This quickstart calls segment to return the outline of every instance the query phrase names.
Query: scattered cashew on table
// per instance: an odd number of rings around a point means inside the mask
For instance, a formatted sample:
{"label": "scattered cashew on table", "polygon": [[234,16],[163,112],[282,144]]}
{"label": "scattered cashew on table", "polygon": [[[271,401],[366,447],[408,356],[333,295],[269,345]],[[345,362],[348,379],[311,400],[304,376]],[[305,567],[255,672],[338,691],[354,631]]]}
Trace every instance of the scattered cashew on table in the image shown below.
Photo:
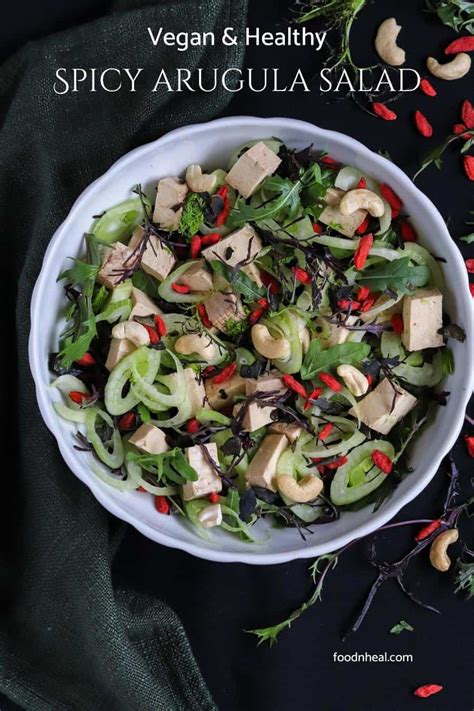
{"label": "scattered cashew on table", "polygon": [[432,566],[437,570],[441,572],[447,572],[451,565],[451,560],[447,553],[448,546],[457,541],[459,537],[459,533],[457,529],[450,529],[439,534],[431,544],[429,556]]}
{"label": "scattered cashew on table", "polygon": [[406,55],[405,50],[398,46],[397,42],[397,38],[402,28],[397,23],[396,19],[392,17],[382,22],[378,29],[375,41],[375,48],[380,58],[387,64],[391,66],[400,66],[404,64],[406,60]]}
{"label": "scattered cashew on table", "polygon": [[459,53],[450,61],[444,64],[440,64],[435,58],[431,57],[427,58],[427,67],[431,74],[439,79],[448,80],[454,80],[462,78],[470,71],[471,65],[471,59],[469,55],[465,53]]}

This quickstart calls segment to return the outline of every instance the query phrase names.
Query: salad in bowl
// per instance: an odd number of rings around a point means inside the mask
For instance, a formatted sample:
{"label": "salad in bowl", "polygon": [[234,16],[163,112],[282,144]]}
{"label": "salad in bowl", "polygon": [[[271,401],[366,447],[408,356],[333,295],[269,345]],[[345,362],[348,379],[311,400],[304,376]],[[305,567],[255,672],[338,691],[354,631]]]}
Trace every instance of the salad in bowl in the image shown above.
{"label": "salad in bowl", "polygon": [[75,424],[75,447],[97,477],[116,490],[153,497],[157,515],[184,517],[198,534],[209,537],[217,527],[247,542],[260,542],[258,520],[266,519],[304,535],[315,526],[333,522],[345,511],[368,507],[377,509],[412,470],[407,447],[429,420],[431,411],[445,404],[447,394],[437,386],[455,368],[449,338],[463,340],[463,331],[451,321],[444,308],[445,285],[440,260],[423,246],[404,206],[392,187],[309,146],[298,150],[274,137],[237,146],[228,163],[219,167],[191,164],[183,174],[160,178],[154,195],[136,184],[133,196],[96,216],[84,238],[84,252],[58,276],[64,284],[67,326],[49,360],[52,382],[63,398],[53,404],[58,416]]}

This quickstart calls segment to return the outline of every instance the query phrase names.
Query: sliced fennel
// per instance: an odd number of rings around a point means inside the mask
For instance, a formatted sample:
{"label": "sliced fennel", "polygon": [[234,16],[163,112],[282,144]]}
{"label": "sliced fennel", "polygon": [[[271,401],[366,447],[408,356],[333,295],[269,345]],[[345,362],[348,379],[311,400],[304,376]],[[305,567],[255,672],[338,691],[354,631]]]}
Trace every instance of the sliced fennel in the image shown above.
{"label": "sliced fennel", "polygon": [[[394,368],[393,371],[395,375],[416,386],[434,387],[442,380],[443,374],[443,359],[442,352],[439,351],[434,354],[431,364],[427,362],[419,366],[414,366],[404,362]],[[406,356],[406,352],[402,345],[400,337],[396,334],[391,332],[383,332],[381,340],[381,351],[384,358],[390,358],[400,356],[403,360]]]}
{"label": "sliced fennel", "polygon": [[330,493],[330,499],[335,506],[345,506],[353,503],[367,496],[380,486],[385,480],[387,475],[374,465],[371,456],[372,451],[376,449],[384,453],[393,461],[396,452],[391,443],[385,440],[373,440],[357,447],[349,453],[347,462],[338,469],[331,484]]}
{"label": "sliced fennel", "polygon": [[152,207],[147,198],[143,196],[143,200],[139,197],[129,199],[105,211],[103,215],[97,219],[92,228],[92,232],[98,241],[107,244],[111,244],[117,241],[125,241],[130,238],[136,227],[143,224],[145,218],[143,203],[150,211]]}
{"label": "sliced fennel", "polygon": [[110,374],[105,388],[104,399],[107,411],[112,415],[116,416],[124,414],[137,405],[140,399],[130,388],[126,396],[122,393],[132,377],[132,373],[142,371],[141,379],[149,384],[153,382],[157,374],[160,363],[160,352],[143,347],[141,347],[121,360]]}
{"label": "sliced fennel", "polygon": [[[106,412],[95,407],[92,407],[87,409],[86,420],[86,432],[87,438],[101,461],[113,470],[120,468],[124,460],[124,450],[120,433],[114,423],[110,415]],[[101,425],[100,420],[111,430],[111,435],[105,444],[98,433],[96,428]]]}

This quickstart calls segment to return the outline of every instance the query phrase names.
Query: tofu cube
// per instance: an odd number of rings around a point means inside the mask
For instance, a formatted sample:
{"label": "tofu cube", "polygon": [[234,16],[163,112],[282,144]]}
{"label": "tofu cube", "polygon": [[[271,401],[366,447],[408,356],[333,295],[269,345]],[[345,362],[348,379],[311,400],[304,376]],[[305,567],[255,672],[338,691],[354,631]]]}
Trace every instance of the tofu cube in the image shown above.
{"label": "tofu cube", "polygon": [[128,319],[132,320],[137,317],[143,318],[157,314],[162,314],[161,310],[156,305],[145,293],[136,287],[132,287],[131,297],[132,305],[132,310]]}
{"label": "tofu cube", "polygon": [[288,440],[291,444],[295,443],[304,430],[304,428],[297,423],[277,422],[273,422],[269,428],[269,432],[273,434],[281,434],[285,435]]}
{"label": "tofu cube", "polygon": [[338,208],[340,202],[345,191],[335,188],[329,188],[324,198],[327,205],[319,217],[319,221],[326,225],[335,225],[335,229],[346,237],[353,237],[357,229],[365,219],[367,215],[367,210],[358,210],[349,216],[342,215]]}
{"label": "tofu cube", "polygon": [[105,366],[111,372],[123,358],[136,350],[136,346],[130,341],[126,339],[119,339],[113,338],[111,341]]}
{"label": "tofu cube", "polygon": [[204,528],[210,528],[218,526],[222,523],[223,517],[222,508],[220,504],[212,504],[202,509],[198,515],[198,519],[201,524]]}
{"label": "tofu cube", "polygon": [[239,296],[232,292],[225,293],[223,292],[217,292],[204,301],[204,305],[209,319],[212,324],[221,331],[225,331],[226,325],[228,321],[240,321],[245,319],[246,315]]}
{"label": "tofu cube", "polygon": [[[255,431],[268,424],[273,422],[272,415],[276,408],[271,406],[267,406],[256,402],[251,402],[248,408],[242,424],[244,430],[251,432]],[[246,379],[246,395],[250,396],[257,392],[268,393],[272,392],[276,396],[284,393],[287,389],[283,384],[279,373],[272,372],[256,380],[252,379]]]}
{"label": "tofu cube", "polygon": [[359,417],[362,422],[372,429],[382,434],[387,435],[391,430],[417,403],[417,399],[398,385],[395,390],[389,380],[385,378],[379,384],[376,388],[357,403],[357,405],[349,410],[349,414],[355,417]]}
{"label": "tofu cube", "polygon": [[183,274],[178,278],[177,283],[188,286],[192,292],[204,292],[213,290],[214,287],[212,274],[205,268],[203,260],[199,260],[199,262],[193,265]]}
{"label": "tofu cube", "polygon": [[[275,408],[270,406],[262,406],[255,402],[251,402],[248,406],[242,422],[242,429],[246,432],[254,432],[267,425],[273,421],[271,416]],[[234,408],[232,416],[237,417],[242,406],[241,404],[237,404]]]}
{"label": "tofu cube", "polygon": [[119,284],[122,279],[123,270],[127,268],[127,260],[130,260],[132,256],[132,249],[117,241],[112,247],[106,249],[101,268],[97,276],[97,281],[110,289],[114,289]]}
{"label": "tofu cube", "polygon": [[[198,480],[184,484],[182,488],[182,492],[183,500],[187,501],[206,496],[214,492],[221,492],[223,482],[209,461],[209,456],[218,466],[218,452],[216,443],[208,443],[191,447],[185,450],[186,456],[190,466],[194,468],[198,475]],[[204,451],[207,450],[207,455]]]}
{"label": "tofu cube", "polygon": [[[185,368],[183,372],[185,379],[186,399],[190,406],[190,417],[194,417],[197,411],[202,408],[208,407],[206,398],[206,394],[203,382],[198,380],[196,374],[192,368]],[[167,381],[171,390],[175,388],[174,384],[177,378],[176,372],[167,376]]]}
{"label": "tofu cube", "polygon": [[160,428],[148,423],[143,423],[129,439],[129,442],[139,449],[142,452],[155,455],[164,453],[170,449],[166,441],[166,435]]}
{"label": "tofu cube", "polygon": [[403,298],[403,318],[404,328],[401,338],[403,344],[408,351],[418,351],[428,348],[438,348],[444,345],[443,336],[438,332],[443,326],[443,315],[442,311],[443,297],[441,292],[435,288],[416,289],[413,294]]}
{"label": "tofu cube", "polygon": [[205,381],[204,385],[207,398],[211,408],[218,411],[234,404],[234,400],[237,395],[245,394],[246,390],[246,384],[247,380],[236,373],[227,381],[223,384],[214,384],[211,378]]}
{"label": "tofu cube", "polygon": [[208,262],[221,258],[231,267],[235,266],[239,263],[254,258],[262,248],[262,242],[253,227],[246,223],[242,228],[232,233],[216,244],[206,248],[202,251],[202,255]]}
{"label": "tofu cube", "polygon": [[[141,262],[141,269],[155,278],[161,281],[165,279],[174,267],[175,259],[172,253],[155,235],[150,235],[147,246],[143,254]],[[138,248],[144,236],[144,231],[143,227],[138,227],[133,234],[128,247],[133,250]]]}
{"label": "tofu cube", "polygon": [[254,263],[250,263],[242,268],[242,271],[256,284],[258,288],[262,287],[264,285],[262,280],[260,271],[258,267]]}
{"label": "tofu cube", "polygon": [[161,226],[163,229],[176,230],[179,226],[182,214],[182,205],[186,198],[188,191],[187,184],[183,181],[176,177],[169,177],[159,181],[157,188],[157,192],[154,209],[153,221]]}
{"label": "tofu cube", "polygon": [[273,174],[277,169],[281,163],[281,159],[270,149],[262,142],[259,142],[246,151],[237,161],[229,172],[226,177],[226,181],[229,185],[237,190],[243,197],[248,198],[256,191],[265,178]]}
{"label": "tofu cube", "polygon": [[[333,323],[326,322],[329,332],[327,340],[327,344],[329,347],[345,343],[350,335],[351,331],[343,326],[338,325]],[[356,323],[358,317],[349,316],[347,320],[347,325],[352,325]]]}
{"label": "tofu cube", "polygon": [[280,457],[289,445],[287,437],[283,434],[270,434],[265,437],[249,465],[245,477],[247,482],[252,486],[256,486],[273,491],[277,490],[276,482],[277,464]]}
{"label": "tofu cube", "polygon": [[246,379],[246,395],[249,396],[257,392],[268,393],[274,393],[275,395],[282,394],[287,390],[286,386],[282,383],[280,371],[274,371],[255,379]]}

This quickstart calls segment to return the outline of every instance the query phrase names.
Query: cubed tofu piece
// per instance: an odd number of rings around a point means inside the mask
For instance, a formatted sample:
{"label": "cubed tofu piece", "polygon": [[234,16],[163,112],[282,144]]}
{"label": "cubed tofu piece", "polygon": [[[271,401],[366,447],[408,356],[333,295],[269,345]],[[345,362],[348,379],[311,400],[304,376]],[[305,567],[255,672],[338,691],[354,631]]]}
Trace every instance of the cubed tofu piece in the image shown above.
{"label": "cubed tofu piece", "polygon": [[105,366],[111,372],[123,358],[136,350],[136,346],[130,341],[126,339],[119,339],[113,338],[111,341]]}
{"label": "cubed tofu piece", "polygon": [[[332,323],[326,322],[329,329],[329,332],[327,340],[327,344],[329,347],[345,343],[350,335],[351,331],[345,327]],[[356,324],[357,318],[353,316],[349,316],[347,320],[347,325],[351,325]]]}
{"label": "cubed tofu piece", "polygon": [[243,197],[248,198],[256,191],[265,178],[273,174],[277,169],[281,163],[281,158],[263,143],[263,142],[259,142],[244,153],[237,161],[227,175],[225,180],[229,185],[237,190]]}
{"label": "cubed tofu piece", "polygon": [[291,444],[295,443],[304,430],[302,426],[296,423],[278,422],[273,422],[269,428],[269,432],[273,434],[282,434],[286,436],[288,440]]}
{"label": "cubed tofu piece", "polygon": [[202,251],[202,256],[210,262],[221,257],[231,268],[242,262],[254,258],[262,248],[262,242],[253,227],[246,223],[242,228],[232,233],[214,245],[208,247]]}
{"label": "cubed tofu piece", "polygon": [[[248,405],[242,423],[242,429],[246,432],[254,432],[272,422],[272,414],[276,408],[269,406],[260,406],[257,402],[253,402]],[[242,406],[241,404],[237,404],[234,408],[233,413],[234,417],[237,417]]]}
{"label": "cubed tofu piece", "polygon": [[[194,468],[198,475],[198,480],[184,484],[182,488],[182,492],[183,500],[187,501],[206,496],[214,492],[221,492],[223,482],[209,461],[210,457],[218,466],[218,452],[216,443],[208,443],[203,445],[197,445],[186,449],[185,453],[190,466]],[[205,451],[207,449],[207,456]]]}
{"label": "cubed tofu piece", "polygon": [[247,482],[252,486],[256,486],[273,491],[277,491],[276,480],[277,464],[280,457],[289,445],[287,437],[283,434],[270,434],[265,437],[249,465],[245,477]]}
{"label": "cubed tofu piece", "polygon": [[133,444],[136,447],[142,452],[154,455],[162,454],[169,450],[169,447],[166,441],[166,435],[160,428],[148,423],[143,423],[129,439],[129,443]]}
{"label": "cubed tofu piece", "polygon": [[188,191],[187,184],[183,181],[176,177],[169,177],[159,181],[157,191],[154,209],[153,221],[165,229],[174,230],[178,228],[182,213],[182,206],[186,198]]}
{"label": "cubed tofu piece", "polygon": [[210,407],[215,410],[221,410],[234,404],[234,400],[237,395],[245,394],[246,390],[246,384],[247,380],[236,373],[228,380],[222,384],[214,384],[211,378],[205,381],[204,385],[206,394]]}
{"label": "cubed tofu piece", "polygon": [[217,292],[204,301],[204,305],[209,319],[212,324],[221,331],[225,331],[226,325],[228,321],[240,321],[247,318],[239,296],[232,292]]}
{"label": "cubed tofu piece", "polygon": [[[192,368],[185,368],[183,372],[185,379],[186,399],[190,405],[190,417],[194,417],[196,413],[199,409],[209,407],[207,402],[205,389],[203,381],[198,379],[197,375]],[[171,390],[173,390],[173,384],[177,377],[175,372],[168,376],[167,380]]]}
{"label": "cubed tofu piece", "polygon": [[429,348],[438,348],[444,345],[443,336],[438,332],[443,326],[443,314],[442,310],[443,300],[442,292],[435,288],[416,289],[413,294],[403,297],[403,318],[404,328],[401,338],[403,344],[408,351],[418,351]]}
{"label": "cubed tofu piece", "polygon": [[218,504],[212,504],[202,509],[198,515],[198,519],[201,524],[204,528],[212,528],[218,526],[222,523],[223,517],[222,509],[221,505],[217,503]]}
{"label": "cubed tofu piece", "polygon": [[268,393],[275,393],[275,395],[282,394],[287,390],[286,386],[282,383],[280,371],[274,371],[255,379],[246,379],[246,395],[249,396],[257,392]]}
{"label": "cubed tofu piece", "polygon": [[128,319],[132,320],[137,317],[144,318],[157,314],[161,314],[162,312],[150,298],[142,291],[136,287],[132,287],[131,297],[132,305],[132,310]]}
{"label": "cubed tofu piece", "polygon": [[376,388],[356,404],[348,413],[354,417],[359,417],[361,421],[371,429],[382,434],[387,435],[391,430],[417,403],[417,399],[398,385],[395,390],[389,380],[385,378],[379,384]]}
{"label": "cubed tofu piece", "polygon": [[101,268],[97,276],[97,281],[110,289],[115,289],[123,280],[123,272],[127,267],[127,262],[132,258],[132,249],[117,241],[112,247],[106,249]]}
{"label": "cubed tofu piece", "polygon": [[177,279],[178,283],[189,287],[192,292],[204,292],[213,290],[214,287],[212,274],[206,269],[203,260],[199,260],[199,262],[193,265],[183,274]]}
{"label": "cubed tofu piece", "polygon": [[367,210],[358,210],[352,214],[347,216],[340,213],[338,206],[345,192],[336,188],[329,188],[324,198],[327,205],[319,217],[319,221],[326,225],[334,225],[336,230],[345,236],[352,238],[358,228],[366,218],[367,214]]}
{"label": "cubed tofu piece", "polygon": [[259,289],[264,285],[262,280],[260,271],[258,267],[253,263],[243,266],[242,270],[256,285]]}
{"label": "cubed tofu piece", "polygon": [[[257,402],[251,402],[243,419],[242,426],[245,431],[253,432],[268,424],[273,422],[272,418],[272,414],[277,408],[261,404]],[[270,373],[256,380],[252,379],[246,379],[246,396],[252,395],[256,392],[269,393],[282,394],[288,389],[282,384],[280,373]],[[238,404],[237,411],[241,407]]]}
{"label": "cubed tofu piece", "polygon": [[[175,263],[175,259],[171,251],[155,235],[151,235],[141,260],[141,269],[155,278],[161,281],[165,279],[174,267]],[[129,243],[129,247],[133,250],[138,247],[144,236],[144,231],[143,227],[138,227],[132,236]]]}

